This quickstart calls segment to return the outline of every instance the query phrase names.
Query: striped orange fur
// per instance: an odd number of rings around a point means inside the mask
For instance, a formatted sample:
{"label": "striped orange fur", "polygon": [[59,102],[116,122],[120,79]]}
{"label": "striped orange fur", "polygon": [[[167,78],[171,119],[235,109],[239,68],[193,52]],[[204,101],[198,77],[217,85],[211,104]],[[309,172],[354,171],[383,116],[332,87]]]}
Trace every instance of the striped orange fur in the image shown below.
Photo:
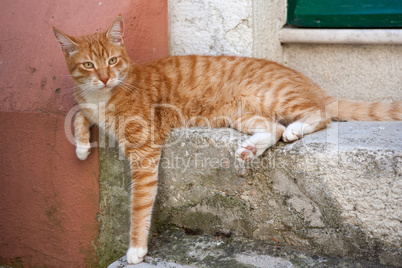
{"label": "striped orange fur", "polygon": [[281,139],[288,142],[324,128],[333,120],[402,120],[402,102],[382,103],[368,103],[345,100],[338,100],[330,96],[317,85],[300,73],[277,63],[261,59],[224,56],[182,56],[170,57],[142,65],[133,63],[127,54],[123,39],[123,19],[119,15],[107,32],[81,37],[71,37],[54,28],[55,35],[62,47],[70,73],[77,86],[74,95],[82,110],[75,117],[75,136],[77,143],[77,154],[80,159],[85,159],[89,153],[89,126],[97,125],[115,137],[132,166],[132,193],[130,247],[127,256],[130,263],[140,263],[147,252],[147,243],[152,209],[157,190],[158,168],[161,152],[161,147],[172,128],[199,126],[214,127],[231,127],[251,135],[236,152],[238,158],[246,161],[258,156]]}

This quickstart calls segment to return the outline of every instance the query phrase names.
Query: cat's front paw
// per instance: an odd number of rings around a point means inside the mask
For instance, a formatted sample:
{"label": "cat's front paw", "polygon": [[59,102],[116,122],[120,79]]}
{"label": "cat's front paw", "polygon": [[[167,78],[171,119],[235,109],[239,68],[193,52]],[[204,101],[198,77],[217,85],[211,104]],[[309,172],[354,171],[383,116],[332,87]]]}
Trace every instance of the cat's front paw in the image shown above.
{"label": "cat's front paw", "polygon": [[249,161],[256,157],[256,150],[257,150],[254,146],[250,145],[249,146],[243,147],[238,148],[235,153],[236,157],[244,161]]}
{"label": "cat's front paw", "polygon": [[128,251],[127,252],[127,262],[130,264],[137,264],[143,261],[144,258],[147,253],[147,249],[134,247],[130,247]]}
{"label": "cat's front paw", "polygon": [[90,144],[82,144],[76,147],[76,153],[77,157],[81,160],[85,160],[88,156],[90,153],[90,148],[91,148]]}

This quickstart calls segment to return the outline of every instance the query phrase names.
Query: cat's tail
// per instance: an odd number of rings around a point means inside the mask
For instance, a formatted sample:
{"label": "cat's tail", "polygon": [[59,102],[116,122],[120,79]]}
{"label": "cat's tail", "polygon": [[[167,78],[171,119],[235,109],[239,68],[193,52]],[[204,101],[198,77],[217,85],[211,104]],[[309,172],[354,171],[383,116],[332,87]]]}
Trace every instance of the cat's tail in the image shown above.
{"label": "cat's tail", "polygon": [[339,100],[332,98],[328,105],[326,109],[331,117],[332,120],[339,121],[402,121],[402,101],[386,102],[361,102],[349,100]]}

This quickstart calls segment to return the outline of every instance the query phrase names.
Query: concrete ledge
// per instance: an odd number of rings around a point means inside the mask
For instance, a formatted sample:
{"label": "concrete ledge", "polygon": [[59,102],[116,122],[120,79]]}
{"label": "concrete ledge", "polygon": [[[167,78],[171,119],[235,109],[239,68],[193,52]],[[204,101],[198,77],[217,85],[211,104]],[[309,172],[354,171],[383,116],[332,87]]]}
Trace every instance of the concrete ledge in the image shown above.
{"label": "concrete ledge", "polygon": [[177,142],[175,146],[167,146],[163,151],[158,204],[155,214],[156,226],[168,223],[211,234],[218,232],[229,233],[261,240],[269,240],[318,253],[344,257],[363,258],[379,263],[396,265],[402,263],[401,245],[402,239],[402,123],[352,122],[348,123],[333,123],[328,129],[308,136],[292,144],[281,144],[267,151],[263,157],[244,167],[234,161],[234,151],[246,136],[230,129],[211,130],[205,129],[196,129],[173,131],[167,143]]}
{"label": "concrete ledge", "polygon": [[292,28],[284,28],[279,31],[279,41],[282,43],[304,43],[327,44],[402,44],[402,29],[314,29]]}
{"label": "concrete ledge", "polygon": [[179,229],[173,227],[159,234],[150,240],[149,254],[145,258],[144,262],[136,265],[128,265],[125,256],[116,261],[108,266],[108,268],[153,268],[157,267],[172,268],[214,267],[257,268],[268,268],[325,267],[338,268],[353,267],[376,268],[386,267],[363,260],[359,261],[351,259],[320,256],[287,247],[281,247],[266,241],[260,241],[250,240],[238,237],[224,237],[221,235],[197,235],[186,233],[186,230]]}
{"label": "concrete ledge", "polygon": [[[402,122],[349,122],[345,123],[332,123],[328,129],[307,136],[302,140],[289,144],[281,143],[270,149],[259,159],[244,167],[234,160],[235,149],[247,136],[231,129],[193,129],[172,131],[164,149],[161,162],[158,198],[153,219],[153,231],[159,232],[168,226],[177,226],[190,233],[230,236],[261,240],[277,245],[286,246],[320,255],[326,255],[364,260],[383,265],[399,265],[402,261],[402,204]],[[108,192],[112,188],[119,201],[113,202],[113,195],[106,198],[116,218],[117,211],[126,214],[129,208],[122,206],[119,198],[128,194],[116,194],[116,191],[128,191],[127,187],[111,186],[109,182],[104,184],[102,192]],[[119,232],[124,227],[119,221]],[[109,218],[103,217],[106,224]]]}

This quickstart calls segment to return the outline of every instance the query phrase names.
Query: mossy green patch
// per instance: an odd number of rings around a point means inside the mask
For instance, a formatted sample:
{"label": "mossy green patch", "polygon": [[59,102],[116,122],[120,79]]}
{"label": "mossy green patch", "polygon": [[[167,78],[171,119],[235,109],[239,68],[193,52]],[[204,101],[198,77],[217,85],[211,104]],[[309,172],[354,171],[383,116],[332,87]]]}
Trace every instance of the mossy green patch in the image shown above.
{"label": "mossy green patch", "polygon": [[163,230],[167,225],[172,224],[190,230],[189,232],[214,234],[218,232],[230,232],[230,230],[239,230],[240,234],[248,236],[253,231],[254,227],[253,223],[250,221],[251,217],[251,210],[245,202],[233,196],[224,196],[219,194],[215,194],[200,201],[182,206],[176,207],[173,206],[161,207],[161,201],[158,200],[153,220],[154,231],[159,232]]}
{"label": "mossy green patch", "polygon": [[109,146],[109,137],[101,133],[100,138],[100,142],[105,144],[104,148],[100,148],[99,155],[101,165],[100,172],[100,212],[98,215],[98,220],[100,223],[100,233],[95,246],[98,257],[99,267],[106,267],[111,263],[125,255],[129,245],[130,215],[130,189],[131,179],[128,161],[119,158],[119,154],[117,146]]}
{"label": "mossy green patch", "polygon": [[218,216],[213,214],[214,213],[197,211],[192,212],[191,210],[180,215],[180,217],[177,221],[180,225],[193,229],[198,229],[203,230],[207,233],[214,233],[216,227],[222,224],[222,220]]}

